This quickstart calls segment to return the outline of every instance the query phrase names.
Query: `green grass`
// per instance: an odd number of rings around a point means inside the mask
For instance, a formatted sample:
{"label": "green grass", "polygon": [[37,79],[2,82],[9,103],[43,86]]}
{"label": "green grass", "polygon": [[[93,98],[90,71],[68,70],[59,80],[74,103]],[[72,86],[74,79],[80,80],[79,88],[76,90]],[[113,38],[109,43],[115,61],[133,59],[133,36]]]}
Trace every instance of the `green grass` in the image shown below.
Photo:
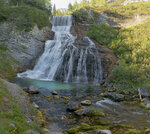
{"label": "green grass", "polygon": [[[22,133],[27,130],[34,128],[38,130],[39,130],[38,126],[34,125],[36,124],[31,124],[27,123],[24,115],[23,112],[18,105],[12,98],[10,95],[9,91],[8,90],[3,84],[0,80],[0,134],[15,134]],[[6,104],[3,99],[5,97],[9,100]],[[11,123],[15,124],[15,128],[11,128],[10,125]]]}
{"label": "green grass", "polygon": [[119,66],[115,66],[113,70],[109,79],[109,81],[117,85],[121,85],[124,89],[131,88],[133,89],[141,86],[150,87],[150,82],[149,84],[150,78],[150,31],[150,27],[149,22],[150,24],[150,19],[147,20],[147,21],[141,24],[134,26],[126,28],[122,28],[121,30],[116,30],[109,26],[105,24],[97,25],[91,27],[88,32],[88,35],[100,43],[107,46],[111,49],[114,50],[115,53],[118,58],[118,62]]}

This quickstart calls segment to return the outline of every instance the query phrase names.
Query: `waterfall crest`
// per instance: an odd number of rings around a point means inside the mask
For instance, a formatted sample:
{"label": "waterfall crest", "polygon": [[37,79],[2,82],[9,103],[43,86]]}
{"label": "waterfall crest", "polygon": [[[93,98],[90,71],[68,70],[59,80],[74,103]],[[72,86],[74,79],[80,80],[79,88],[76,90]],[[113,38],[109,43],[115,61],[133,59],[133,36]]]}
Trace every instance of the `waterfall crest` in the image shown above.
{"label": "waterfall crest", "polygon": [[52,29],[55,33],[55,35],[54,40],[50,40],[46,41],[44,53],[41,56],[37,62],[33,70],[27,70],[26,72],[20,73],[19,72],[18,77],[22,77],[41,80],[52,81],[59,80],[57,81],[72,82],[91,82],[98,83],[102,81],[102,72],[101,59],[99,55],[99,53],[94,43],[87,37],[85,37],[82,39],[85,45],[81,45],[81,46],[75,44],[76,37],[71,34],[70,32],[72,24],[72,17],[71,15],[67,15],[65,16],[54,16],[53,18],[52,25],[53,23]]}

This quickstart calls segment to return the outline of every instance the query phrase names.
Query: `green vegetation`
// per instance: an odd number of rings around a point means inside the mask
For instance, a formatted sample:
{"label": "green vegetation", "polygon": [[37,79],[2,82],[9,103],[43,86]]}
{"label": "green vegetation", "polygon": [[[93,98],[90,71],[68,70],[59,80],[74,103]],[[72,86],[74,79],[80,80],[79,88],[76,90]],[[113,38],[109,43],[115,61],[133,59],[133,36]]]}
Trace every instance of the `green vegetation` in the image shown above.
{"label": "green vegetation", "polygon": [[4,44],[0,44],[0,75],[6,75],[11,74],[15,71],[15,67],[19,64],[14,58],[7,53],[8,49],[6,45]]}
{"label": "green vegetation", "polygon": [[24,49],[27,49],[28,47],[24,45],[22,45],[20,46]]}
{"label": "green vegetation", "polygon": [[50,0],[9,0],[9,3],[16,6],[24,4],[24,5],[28,5],[42,10],[46,10],[50,12],[51,12],[51,4]]}
{"label": "green vegetation", "polygon": [[109,5],[106,7],[102,7],[102,8],[97,11],[100,11],[106,13],[107,13],[107,15],[118,18],[119,17],[124,18],[128,18],[133,16],[134,15],[150,15],[149,4],[150,6],[150,1],[146,1],[148,2],[143,2],[137,3],[127,4],[126,6],[118,5],[118,3],[113,3]]}
{"label": "green vegetation", "polygon": [[[147,19],[147,21],[141,24],[134,26],[120,29],[120,30],[113,28],[107,24],[93,25],[89,28],[88,32],[88,36],[100,43],[107,46],[114,51],[118,59],[118,65],[114,67],[114,68],[108,81],[116,85],[120,85],[122,89],[135,89],[139,87],[144,86],[150,88],[150,82],[149,84],[150,78],[150,46],[149,48],[150,40],[150,30],[149,22],[150,24],[150,19]],[[90,0],[90,1],[82,0],[80,4],[76,2],[73,5],[69,4],[68,7],[69,10],[66,12],[62,12],[55,15],[73,14],[71,15],[75,16],[77,21],[80,22],[80,19],[86,21],[86,23],[94,23],[99,13],[106,13],[108,17],[110,17],[118,22],[128,19],[132,18],[137,15],[142,16],[150,16],[150,11],[149,9],[150,5],[150,1],[137,3],[128,4],[124,6],[122,4],[124,0],[117,1],[107,5],[105,1]]]}
{"label": "green vegetation", "polygon": [[109,129],[109,127],[105,126],[97,125],[93,126],[85,123],[82,123],[77,126],[73,126],[72,128],[65,130],[70,134],[76,134],[78,132],[87,132],[93,130],[91,131],[96,132],[96,130],[101,129]]}
{"label": "green vegetation", "polygon": [[[100,43],[107,46],[111,49],[114,50],[115,53],[118,58],[118,65],[114,67],[114,68],[109,79],[109,82],[111,82],[116,85],[120,85],[122,89],[135,89],[142,86],[149,87],[150,87],[150,82],[149,84],[150,78],[150,46],[149,48],[150,41],[150,26],[149,28],[150,19],[146,19],[148,20],[143,23],[135,26],[120,29],[120,30],[113,28],[107,24],[93,25],[89,28],[88,33],[87,31],[88,36]],[[82,2],[79,4],[73,5],[70,9],[71,13],[75,16],[78,21],[80,21],[80,18],[85,21],[89,23],[95,22],[95,17],[96,19],[100,12],[101,13],[105,13],[110,17],[116,21],[119,22],[125,19],[127,19],[132,18],[132,17],[137,15],[142,16],[142,15],[149,16],[150,14],[149,10],[150,2],[144,2],[128,4],[124,6],[120,4],[124,2],[124,0],[117,1],[107,5],[102,3],[99,7],[98,5],[97,7],[96,0],[91,0],[89,3],[85,4],[81,4]],[[95,3],[96,4],[91,4],[91,3]]]}
{"label": "green vegetation", "polygon": [[150,86],[149,84],[150,76],[150,46],[149,48],[150,40],[150,29],[149,22],[150,24],[150,19],[147,20],[147,21],[139,25],[126,28],[121,28],[123,29],[119,30],[114,29],[107,24],[95,25],[90,28],[88,32],[88,35],[100,43],[106,45],[113,50],[119,59],[118,62],[119,66],[116,66],[113,70],[111,74],[111,76],[109,80],[115,84],[118,84],[124,86],[124,88],[136,88],[142,86]]}
{"label": "green vegetation", "polygon": [[138,134],[139,132],[135,129],[130,129],[124,134]]}
{"label": "green vegetation", "polygon": [[25,2],[23,2],[14,6],[14,4],[17,4],[13,1],[12,1],[9,3],[4,3],[3,0],[0,0],[0,21],[1,23],[6,22],[8,22],[15,25],[19,30],[22,30],[29,31],[36,25],[40,28],[41,28],[48,25],[49,23],[49,19],[50,11],[45,7],[44,9],[44,6],[40,7],[40,2],[38,7],[35,3],[35,6],[34,3],[35,1],[39,1],[37,0],[32,1],[33,3],[29,0]]}
{"label": "green vegetation", "polygon": [[[0,134],[15,134],[22,133],[27,130],[34,128],[36,128],[36,130],[39,130],[38,126],[34,125],[36,124],[31,124],[27,123],[25,117],[23,113],[16,102],[14,101],[10,95],[9,91],[8,90],[3,84],[0,80],[0,108],[1,106],[0,115]],[[16,126],[11,126],[11,124],[13,124]],[[7,100],[7,102],[4,101]]]}
{"label": "green vegetation", "polygon": [[[103,44],[107,45],[111,43],[112,41],[113,40],[117,38],[118,30],[115,29],[110,26],[109,25],[109,24],[104,23],[100,25],[93,25],[89,28],[88,32],[88,36],[89,36],[100,43]],[[107,39],[106,37],[107,34]],[[93,32],[94,30],[94,34]]]}

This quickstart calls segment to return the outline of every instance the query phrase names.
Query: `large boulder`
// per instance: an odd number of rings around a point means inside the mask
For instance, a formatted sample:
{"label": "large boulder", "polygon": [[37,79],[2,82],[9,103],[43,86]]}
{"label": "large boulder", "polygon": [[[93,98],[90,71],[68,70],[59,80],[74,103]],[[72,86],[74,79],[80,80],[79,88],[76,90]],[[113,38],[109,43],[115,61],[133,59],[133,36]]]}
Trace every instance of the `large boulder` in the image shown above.
{"label": "large boulder", "polygon": [[142,87],[138,89],[139,95],[141,95],[141,97],[150,97],[150,94],[147,88],[144,88]]}
{"label": "large boulder", "polygon": [[115,101],[122,101],[126,98],[125,97],[123,94],[119,94],[115,92],[107,92],[109,93],[105,93],[101,96],[107,97]]}
{"label": "large boulder", "polygon": [[31,86],[28,88],[23,89],[24,91],[30,94],[39,94],[41,92],[37,89],[39,88],[35,86]]}

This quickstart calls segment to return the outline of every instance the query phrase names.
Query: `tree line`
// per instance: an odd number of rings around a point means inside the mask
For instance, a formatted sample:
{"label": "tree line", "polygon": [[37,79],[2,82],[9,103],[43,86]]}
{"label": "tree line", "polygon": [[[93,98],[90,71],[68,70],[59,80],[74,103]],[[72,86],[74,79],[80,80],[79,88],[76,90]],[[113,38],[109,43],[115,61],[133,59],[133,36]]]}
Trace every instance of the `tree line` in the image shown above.
{"label": "tree line", "polygon": [[13,5],[18,6],[24,4],[29,5],[33,7],[35,7],[42,10],[47,10],[51,11],[51,0],[9,0],[9,3]]}
{"label": "tree line", "polygon": [[51,11],[53,11],[53,15],[62,15],[69,14],[74,11],[83,7],[91,7],[96,8],[97,7],[106,6],[107,5],[106,0],[83,0],[79,3],[78,4],[77,0],[74,2],[74,4],[69,3],[68,6],[68,10],[64,12],[62,10],[58,9],[56,9],[56,5],[53,6],[53,10]]}

